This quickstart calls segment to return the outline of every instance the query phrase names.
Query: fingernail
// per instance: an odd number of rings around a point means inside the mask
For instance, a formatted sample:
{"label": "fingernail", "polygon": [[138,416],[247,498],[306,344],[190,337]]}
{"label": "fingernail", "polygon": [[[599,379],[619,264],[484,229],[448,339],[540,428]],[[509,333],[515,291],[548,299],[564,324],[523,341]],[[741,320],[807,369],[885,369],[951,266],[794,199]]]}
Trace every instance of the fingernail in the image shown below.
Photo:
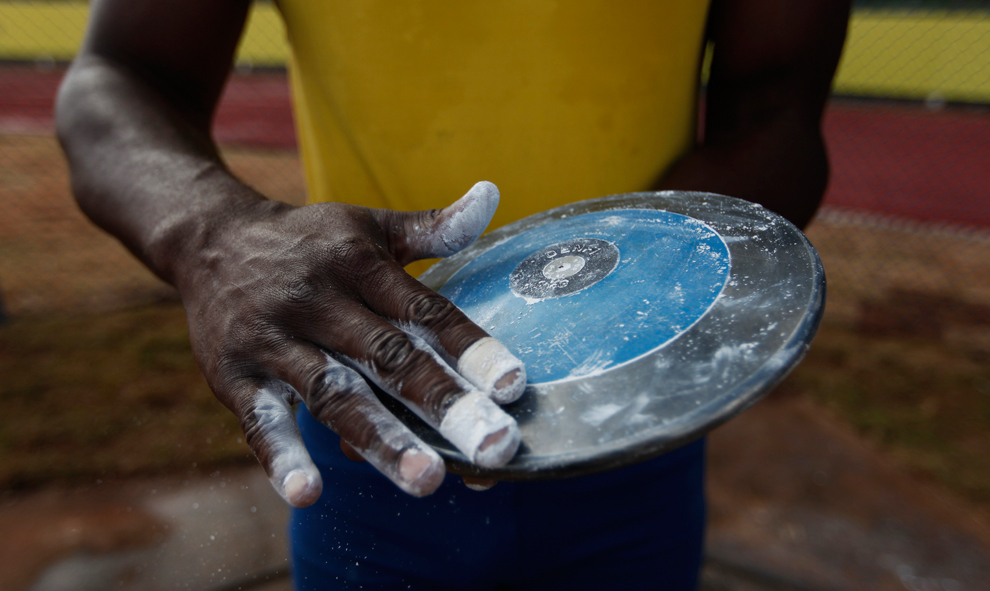
{"label": "fingernail", "polygon": [[297,469],[289,472],[283,480],[283,493],[287,501],[294,506],[298,506],[302,504],[310,504],[316,500],[319,496],[321,487],[317,486],[316,479],[311,477],[304,469]]}
{"label": "fingernail", "polygon": [[482,198],[490,201],[495,200],[494,204],[490,206],[493,214],[498,201],[500,198],[500,193],[496,185],[489,181],[479,181],[465,194],[465,197],[478,198]]}
{"label": "fingernail", "polygon": [[485,437],[478,449],[479,452],[484,452],[489,448],[499,443],[509,433],[509,428],[507,427]]}
{"label": "fingernail", "polygon": [[526,374],[524,364],[508,350],[503,344],[493,337],[484,337],[471,345],[462,353],[457,363],[457,371],[464,377],[483,392],[488,394],[496,403],[504,404],[517,400],[525,390],[526,382]]}
{"label": "fingernail", "polygon": [[496,467],[504,465],[515,455],[521,440],[520,434],[515,420],[502,410],[491,400],[477,391],[471,391],[460,398],[449,408],[439,427],[440,433],[452,443],[474,463],[483,467]]}
{"label": "fingernail", "polygon": [[417,480],[424,471],[432,465],[431,459],[425,454],[420,453],[415,450],[409,450],[402,455],[400,462],[400,474],[403,480],[407,482],[412,482]]}
{"label": "fingernail", "polygon": [[497,208],[499,200],[499,191],[495,185],[485,180],[476,184],[459,200],[444,210],[443,220],[429,238],[434,255],[444,257],[458,252],[477,239],[484,231],[490,222]]}
{"label": "fingernail", "polygon": [[404,486],[404,490],[416,496],[421,496],[433,492],[441,483],[445,472],[442,461],[436,453],[430,454],[414,448],[403,452],[399,462],[399,474]]}
{"label": "fingernail", "polygon": [[475,479],[471,479],[466,477],[462,479],[464,483],[469,489],[476,491],[486,491],[492,488],[497,482],[493,480]]}

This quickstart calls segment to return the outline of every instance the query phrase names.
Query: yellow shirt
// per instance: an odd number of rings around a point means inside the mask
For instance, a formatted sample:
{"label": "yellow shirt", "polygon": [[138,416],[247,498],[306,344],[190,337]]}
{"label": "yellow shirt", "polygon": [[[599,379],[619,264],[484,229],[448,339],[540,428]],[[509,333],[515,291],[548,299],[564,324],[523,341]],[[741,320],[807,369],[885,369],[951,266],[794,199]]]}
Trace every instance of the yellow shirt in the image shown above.
{"label": "yellow shirt", "polygon": [[709,0],[485,0],[279,0],[292,48],[292,77],[298,134],[311,200],[344,202],[404,210],[444,207],[480,180],[493,181],[503,197],[492,227],[568,202],[645,188],[694,142],[697,83]]}

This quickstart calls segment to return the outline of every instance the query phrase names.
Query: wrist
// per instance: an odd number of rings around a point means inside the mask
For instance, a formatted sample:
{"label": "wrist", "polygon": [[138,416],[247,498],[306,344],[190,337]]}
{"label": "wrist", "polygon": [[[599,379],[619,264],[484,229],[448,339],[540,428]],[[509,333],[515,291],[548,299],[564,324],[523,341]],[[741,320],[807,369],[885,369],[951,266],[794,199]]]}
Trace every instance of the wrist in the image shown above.
{"label": "wrist", "polygon": [[167,212],[154,227],[144,247],[146,261],[153,271],[182,292],[184,283],[200,268],[211,265],[210,260],[222,254],[233,235],[246,225],[264,219],[289,206],[279,202],[269,200],[235,178],[220,163],[209,163],[196,174],[196,192],[199,196],[188,202],[181,210]]}

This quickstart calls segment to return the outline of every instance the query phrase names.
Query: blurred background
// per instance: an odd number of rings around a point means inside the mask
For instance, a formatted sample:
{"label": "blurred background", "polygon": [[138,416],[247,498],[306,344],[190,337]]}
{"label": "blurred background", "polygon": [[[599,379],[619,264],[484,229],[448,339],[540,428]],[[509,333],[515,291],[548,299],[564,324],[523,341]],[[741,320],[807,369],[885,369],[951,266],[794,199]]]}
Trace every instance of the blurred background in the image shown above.
{"label": "blurred background", "polygon": [[[766,401],[714,433],[710,440],[710,527],[705,589],[887,589],[936,590],[990,589],[990,0],[857,0],[824,126],[833,171],[824,206],[807,232],[826,266],[829,293],[825,320],[807,359]],[[249,454],[235,420],[213,399],[190,354],[183,311],[173,292],[79,213],[70,195],[65,165],[53,134],[53,94],[83,35],[89,4],[78,0],[0,0],[0,428],[0,589],[287,589],[283,508]],[[216,120],[215,135],[231,168],[265,195],[301,205],[305,200],[286,79],[286,38],[274,4],[257,2]]]}

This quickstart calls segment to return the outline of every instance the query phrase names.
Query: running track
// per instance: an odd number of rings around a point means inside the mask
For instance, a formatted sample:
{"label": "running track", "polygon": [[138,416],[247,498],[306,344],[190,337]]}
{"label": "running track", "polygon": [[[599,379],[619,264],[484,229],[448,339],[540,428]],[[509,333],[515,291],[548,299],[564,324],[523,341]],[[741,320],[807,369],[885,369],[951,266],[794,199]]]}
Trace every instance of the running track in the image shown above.
{"label": "running track", "polygon": [[[832,164],[832,176],[825,206],[931,224],[940,224],[984,230],[990,229],[990,108],[981,107],[934,109],[915,104],[837,99],[831,102],[825,117],[824,129]],[[295,147],[295,140],[288,88],[284,76],[277,74],[234,75],[227,89],[216,120],[215,135],[219,142],[282,149]],[[11,66],[0,68],[0,133],[50,133],[53,128],[51,115],[54,93],[63,72]]]}

